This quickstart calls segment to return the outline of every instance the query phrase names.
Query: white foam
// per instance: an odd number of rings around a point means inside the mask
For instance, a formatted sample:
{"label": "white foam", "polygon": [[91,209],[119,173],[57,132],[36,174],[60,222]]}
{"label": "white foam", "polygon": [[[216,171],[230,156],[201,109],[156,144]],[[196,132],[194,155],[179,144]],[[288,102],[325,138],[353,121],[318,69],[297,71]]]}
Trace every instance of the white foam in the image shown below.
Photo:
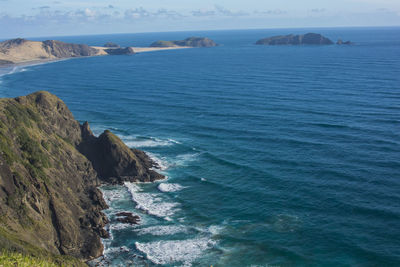
{"label": "white foam", "polygon": [[139,229],[135,229],[138,235],[145,235],[150,234],[156,236],[173,235],[179,233],[187,233],[188,229],[187,228],[183,226],[173,225],[167,225],[163,226],[159,225],[161,226],[152,226],[144,228]]}
{"label": "white foam", "polygon": [[216,243],[216,242],[207,238],[197,238],[199,239],[177,240],[170,240],[153,242],[145,243],[135,242],[136,249],[146,254],[147,258],[151,261],[156,264],[165,264],[180,263],[186,266],[191,266],[192,262],[202,255],[204,251],[213,247]]}
{"label": "white foam", "polygon": [[120,189],[113,189],[111,190],[102,190],[103,196],[103,197],[108,205],[110,206],[111,204],[111,202],[121,199],[123,199],[123,194],[124,192]]}
{"label": "white foam", "polygon": [[165,157],[162,157],[156,154],[149,152],[146,151],[145,153],[157,164],[160,170],[167,170],[171,165],[167,160]]}
{"label": "white foam", "polygon": [[174,192],[179,191],[185,188],[179,184],[169,183],[160,183],[158,186],[158,190],[162,192]]}
{"label": "white foam", "polygon": [[106,254],[115,253],[128,252],[131,250],[128,247],[124,246],[120,247],[111,247],[105,250],[104,253]]}
{"label": "white foam", "polygon": [[154,147],[167,146],[171,146],[175,144],[179,144],[181,143],[177,141],[172,139],[161,139],[153,137],[144,138],[140,138],[135,136],[119,136],[125,143],[128,147],[134,148],[145,147]]}
{"label": "white foam", "polygon": [[124,185],[126,186],[132,197],[132,199],[136,204],[136,208],[142,210],[148,214],[163,218],[166,220],[171,220],[170,216],[174,214],[180,204],[172,202],[167,202],[157,195],[159,194],[139,192],[141,191],[139,187],[133,183],[125,182]]}
{"label": "white foam", "polygon": [[175,163],[175,164],[179,166],[185,165],[186,163],[191,162],[197,159],[197,157],[201,154],[197,153],[193,153],[195,154],[189,153],[187,154],[178,155],[176,158]]}
{"label": "white foam", "polygon": [[202,177],[201,180],[201,181],[205,182],[203,181],[207,181],[207,179]]}
{"label": "white foam", "polygon": [[121,230],[129,228],[133,228],[133,225],[128,224],[124,223],[112,223],[111,225],[110,223],[109,229],[112,230]]}
{"label": "white foam", "polygon": [[223,226],[217,225],[210,225],[212,226],[208,227],[208,231],[214,236],[217,235],[221,234],[220,233],[224,228]]}

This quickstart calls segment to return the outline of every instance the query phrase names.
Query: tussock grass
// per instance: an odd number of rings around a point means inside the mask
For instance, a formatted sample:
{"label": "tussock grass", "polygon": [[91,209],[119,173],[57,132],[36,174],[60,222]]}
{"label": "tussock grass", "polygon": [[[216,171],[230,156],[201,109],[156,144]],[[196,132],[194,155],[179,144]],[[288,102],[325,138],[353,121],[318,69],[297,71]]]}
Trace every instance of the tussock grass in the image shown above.
{"label": "tussock grass", "polygon": [[76,259],[71,259],[61,256],[56,256],[56,258],[47,257],[43,256],[41,257],[37,257],[26,255],[16,252],[10,252],[4,250],[0,252],[0,267],[59,267],[82,266],[88,266]]}

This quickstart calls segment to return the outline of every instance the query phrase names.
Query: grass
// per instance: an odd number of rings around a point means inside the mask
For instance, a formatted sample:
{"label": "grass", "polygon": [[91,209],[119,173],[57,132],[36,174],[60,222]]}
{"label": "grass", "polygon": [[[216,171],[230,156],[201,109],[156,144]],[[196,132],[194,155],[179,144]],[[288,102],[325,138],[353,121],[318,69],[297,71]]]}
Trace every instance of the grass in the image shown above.
{"label": "grass", "polygon": [[2,251],[0,254],[0,267],[58,267],[63,266],[67,267],[72,266],[88,266],[81,262],[79,260],[67,258],[59,256],[54,258],[55,257],[37,257],[26,255],[16,252]]}
{"label": "grass", "polygon": [[0,256],[0,267],[16,267],[14,266],[23,267],[52,267],[61,266],[49,260],[47,260],[35,258],[31,256],[27,256],[20,253],[10,252],[2,252]]}

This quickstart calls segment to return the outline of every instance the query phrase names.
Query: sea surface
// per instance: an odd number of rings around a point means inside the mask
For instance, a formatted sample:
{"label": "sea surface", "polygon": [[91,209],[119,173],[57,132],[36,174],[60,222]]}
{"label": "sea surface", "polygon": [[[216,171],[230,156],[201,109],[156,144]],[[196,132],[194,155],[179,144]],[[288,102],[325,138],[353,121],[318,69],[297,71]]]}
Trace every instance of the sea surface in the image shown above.
{"label": "sea surface", "polygon": [[[121,45],[146,46],[159,39],[172,40],[194,36],[208,36],[221,45],[214,48],[174,50],[123,56],[80,58],[33,66],[23,66],[0,70],[0,97],[13,97],[41,90],[47,90],[62,98],[80,123],[88,120],[96,135],[109,128],[130,146],[144,150],[159,163],[162,173],[168,176],[167,180],[152,184],[126,184],[122,186],[104,186],[102,190],[110,208],[105,211],[112,222],[107,226],[112,238],[105,241],[105,257],[99,260],[102,266],[155,266],[340,266],[400,266],[400,28],[385,28],[279,29],[264,30],[154,33],[38,38],[99,45],[111,40]],[[340,38],[354,42],[352,46],[254,46],[258,39],[277,34],[306,33],[311,31],[323,34],[335,41]],[[118,223],[114,215],[120,211],[130,211],[142,217],[141,225],[133,226]]]}

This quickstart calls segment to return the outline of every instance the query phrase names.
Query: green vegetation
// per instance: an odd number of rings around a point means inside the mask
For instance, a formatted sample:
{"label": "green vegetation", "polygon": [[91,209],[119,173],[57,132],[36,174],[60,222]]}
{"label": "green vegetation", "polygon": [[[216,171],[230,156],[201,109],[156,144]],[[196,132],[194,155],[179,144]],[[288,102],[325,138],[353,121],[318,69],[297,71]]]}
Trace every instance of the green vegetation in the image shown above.
{"label": "green vegetation", "polygon": [[76,258],[70,256],[60,255],[55,255],[41,248],[32,245],[19,239],[16,235],[11,233],[0,226],[0,267],[6,267],[10,266],[15,267],[15,266],[22,267],[48,267],[56,266],[75,267],[87,267],[87,265],[80,260]]}
{"label": "green vegetation", "polygon": [[161,41],[157,41],[152,44],[151,43],[151,47],[171,47],[176,46],[174,42],[172,41],[167,41],[159,40]]}
{"label": "green vegetation", "polygon": [[44,257],[45,256],[40,257],[36,257],[22,254],[22,253],[3,251],[0,254],[0,267],[45,267],[74,266],[78,267],[79,266],[88,266],[78,260],[71,257],[60,256]]}
{"label": "green vegetation", "polygon": [[5,114],[7,118],[9,121],[18,122],[22,122],[27,126],[32,127],[31,120],[39,124],[40,120],[40,119],[39,115],[30,108],[20,104],[16,104],[12,103],[14,104],[10,104],[5,107]]}

